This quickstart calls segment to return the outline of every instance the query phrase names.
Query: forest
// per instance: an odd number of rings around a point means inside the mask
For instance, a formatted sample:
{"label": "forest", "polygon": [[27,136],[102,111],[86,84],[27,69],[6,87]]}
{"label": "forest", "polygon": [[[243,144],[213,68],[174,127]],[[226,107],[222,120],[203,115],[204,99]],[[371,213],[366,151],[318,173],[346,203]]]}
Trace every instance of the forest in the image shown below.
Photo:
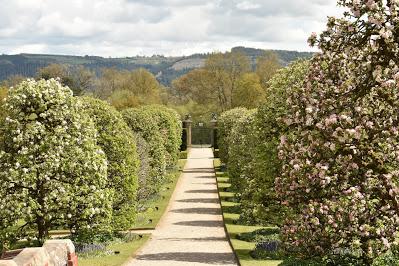
{"label": "forest", "polygon": [[[41,64],[26,64],[27,71],[22,74],[14,74],[0,82],[0,87],[5,91],[27,78],[47,79],[59,78],[62,84],[69,87],[77,95],[89,95],[107,101],[119,110],[143,105],[156,104],[162,104],[173,107],[183,116],[189,113],[195,121],[208,121],[213,113],[219,114],[229,109],[240,106],[250,108],[257,106],[265,97],[264,90],[267,86],[268,81],[278,69],[293,60],[310,57],[311,53],[305,53],[281,51],[274,52],[240,47],[235,47],[230,52],[222,53],[214,53],[207,55],[193,55],[192,60],[172,58],[158,56],[119,60],[103,59],[94,57],[28,56],[30,62],[42,62]],[[165,81],[161,73],[169,73],[174,79],[170,81]],[[17,65],[22,65],[26,63],[21,55]],[[44,62],[56,62],[48,65]],[[159,72],[156,76],[153,72]],[[166,68],[165,72],[161,69]]]}
{"label": "forest", "polygon": [[[160,83],[165,86],[169,86],[173,80],[193,69],[202,66],[209,54],[196,54],[185,56],[168,57],[160,55],[146,56],[139,56],[120,58],[107,58],[96,56],[79,56],[57,55],[29,54],[7,55],[0,55],[0,80],[7,79],[15,75],[19,75],[27,77],[33,77],[37,74],[38,70],[51,64],[56,64],[67,65],[75,67],[82,66],[91,70],[97,75],[100,75],[102,68],[115,68],[121,70],[134,70],[139,68],[143,68],[155,75]],[[295,60],[301,58],[310,58],[313,53],[279,50],[273,50],[279,57],[282,65],[286,65]],[[247,55],[255,65],[257,57],[264,54],[265,50],[252,48],[236,47],[231,51],[238,51]]]}

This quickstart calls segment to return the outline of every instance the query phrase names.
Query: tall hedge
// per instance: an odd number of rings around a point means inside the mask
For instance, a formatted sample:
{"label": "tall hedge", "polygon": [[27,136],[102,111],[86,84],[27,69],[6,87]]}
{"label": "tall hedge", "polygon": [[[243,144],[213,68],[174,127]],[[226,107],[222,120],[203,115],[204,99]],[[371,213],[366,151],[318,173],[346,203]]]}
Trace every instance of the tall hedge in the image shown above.
{"label": "tall hedge", "polygon": [[140,160],[138,175],[138,184],[137,199],[139,204],[143,203],[150,198],[151,194],[150,173],[151,168],[150,165],[151,158],[150,157],[150,149],[148,144],[142,136],[138,134],[135,134],[136,144],[137,148],[137,152]]}
{"label": "tall hedge", "polygon": [[222,163],[226,164],[228,163],[229,149],[229,136],[232,129],[237,120],[248,112],[246,108],[236,108],[225,112],[221,115],[218,121],[218,139],[219,153],[220,159]]}
{"label": "tall hedge", "polygon": [[252,144],[253,138],[256,137],[255,132],[254,122],[255,116],[257,109],[248,110],[243,113],[241,117],[237,119],[233,126],[229,135],[228,143],[229,149],[228,172],[233,190],[237,192],[237,197],[239,198],[243,190],[246,186],[246,180],[242,178],[244,175],[245,169],[251,161],[253,156],[253,150],[254,146]]}
{"label": "tall hedge", "polygon": [[254,148],[252,160],[247,169],[248,179],[251,179],[243,193],[242,205],[244,212],[248,219],[253,219],[258,223],[280,225],[285,217],[286,209],[281,203],[275,192],[275,181],[282,171],[282,162],[278,156],[278,147],[284,135],[291,131],[291,127],[286,124],[284,119],[285,115],[291,107],[286,100],[289,95],[301,87],[308,72],[308,61],[297,61],[285,68],[278,71],[274,77],[269,82],[269,86],[266,90],[267,97],[265,103],[259,107],[255,117],[256,138],[253,144]]}
{"label": "tall hedge", "polygon": [[164,140],[164,145],[167,152],[167,166],[171,167],[175,166],[179,158],[179,152],[181,144],[182,128],[182,122],[179,115],[176,111],[165,106],[159,105],[151,105],[149,106],[143,106],[139,109],[147,110],[151,112],[156,120],[160,131],[162,136]]}
{"label": "tall hedge", "polygon": [[113,211],[113,224],[115,229],[128,229],[133,225],[135,217],[136,207],[137,175],[139,164],[139,160],[136,149],[136,141],[132,131],[126,123],[120,113],[113,107],[101,100],[87,97],[80,98],[85,110],[93,121],[98,131],[98,145],[104,150],[108,163],[108,187],[114,190]]}
{"label": "tall hedge", "polygon": [[164,138],[161,131],[159,129],[158,122],[152,111],[145,108],[139,108],[135,109],[127,109],[122,111],[123,118],[124,118],[128,125],[134,132],[138,134],[147,142],[150,156],[150,175],[147,182],[150,195],[156,193],[164,180],[166,171],[166,164],[167,152],[164,145]]}
{"label": "tall hedge", "polygon": [[241,204],[241,222],[261,224],[268,225],[268,224],[279,225],[281,224],[286,212],[275,192],[275,179],[281,173],[282,163],[278,156],[278,148],[282,135],[291,130],[282,119],[290,107],[286,102],[286,98],[291,91],[295,90],[303,85],[303,81],[307,73],[308,65],[307,61],[298,61],[283,69],[279,70],[277,74],[269,81],[269,86],[266,90],[267,94],[266,102],[260,106],[256,112],[254,111],[245,112],[241,110],[240,115],[233,120],[233,126],[228,138],[229,156],[227,165],[233,188],[237,193],[237,197]]}

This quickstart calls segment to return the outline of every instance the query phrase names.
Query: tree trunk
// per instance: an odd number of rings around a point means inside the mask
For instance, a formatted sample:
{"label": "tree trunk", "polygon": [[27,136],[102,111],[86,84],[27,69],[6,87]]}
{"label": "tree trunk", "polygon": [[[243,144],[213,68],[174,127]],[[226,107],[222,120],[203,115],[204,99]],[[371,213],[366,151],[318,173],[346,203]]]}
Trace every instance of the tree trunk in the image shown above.
{"label": "tree trunk", "polygon": [[48,237],[48,226],[45,217],[46,211],[44,208],[45,204],[44,200],[46,192],[45,190],[44,183],[38,180],[40,179],[38,177],[37,186],[37,190],[38,188],[37,195],[37,200],[41,211],[40,215],[37,215],[36,222],[38,233],[38,240],[40,244],[43,244],[44,242]]}
{"label": "tree trunk", "polygon": [[44,217],[38,217],[36,223],[37,223],[38,233],[38,240],[41,245],[45,242],[44,241],[48,238],[48,229],[46,225],[46,223]]}

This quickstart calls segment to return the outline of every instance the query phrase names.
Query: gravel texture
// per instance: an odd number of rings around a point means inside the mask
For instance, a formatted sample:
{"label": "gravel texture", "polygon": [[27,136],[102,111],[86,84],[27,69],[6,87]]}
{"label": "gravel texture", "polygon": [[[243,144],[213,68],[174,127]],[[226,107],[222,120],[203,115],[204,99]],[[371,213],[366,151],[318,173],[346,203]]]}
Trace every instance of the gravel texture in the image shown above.
{"label": "gravel texture", "polygon": [[217,188],[213,165],[213,156],[211,148],[192,148],[183,173],[179,180],[167,210],[151,238],[143,248],[136,254],[135,258],[125,264],[131,266],[164,265],[172,266],[189,265],[237,265],[235,257],[226,237],[224,229],[220,205],[217,192]]}

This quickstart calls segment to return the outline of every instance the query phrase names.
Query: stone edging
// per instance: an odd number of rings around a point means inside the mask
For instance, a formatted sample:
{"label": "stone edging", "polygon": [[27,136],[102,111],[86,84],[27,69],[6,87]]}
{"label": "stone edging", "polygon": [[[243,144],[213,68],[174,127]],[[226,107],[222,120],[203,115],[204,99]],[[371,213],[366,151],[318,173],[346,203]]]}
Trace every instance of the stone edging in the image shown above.
{"label": "stone edging", "polygon": [[67,239],[61,239],[59,240],[50,240],[46,241],[42,247],[30,248],[26,248],[22,250],[15,257],[8,259],[0,260],[0,266],[18,266],[22,265],[37,266],[65,266],[63,265],[72,266],[78,266],[78,260],[77,256],[75,252],[75,248],[71,240]]}

